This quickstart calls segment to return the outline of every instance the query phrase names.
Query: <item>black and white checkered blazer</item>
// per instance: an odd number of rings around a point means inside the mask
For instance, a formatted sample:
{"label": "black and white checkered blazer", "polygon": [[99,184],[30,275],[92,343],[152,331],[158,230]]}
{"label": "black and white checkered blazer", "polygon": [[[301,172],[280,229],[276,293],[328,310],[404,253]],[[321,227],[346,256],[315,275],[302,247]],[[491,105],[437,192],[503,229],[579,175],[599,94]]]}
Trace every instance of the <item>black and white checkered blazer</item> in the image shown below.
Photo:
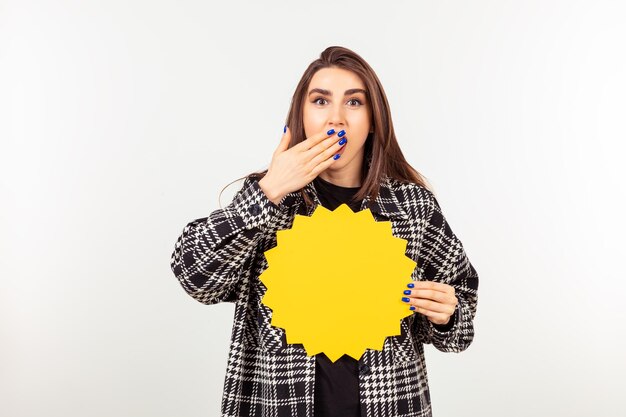
{"label": "black and white checkered blazer", "polygon": [[[222,416],[313,417],[314,406],[315,357],[309,357],[301,344],[287,346],[284,329],[270,326],[272,311],[260,302],[267,288],[257,278],[268,266],[264,252],[276,245],[276,231],[292,227],[295,214],[312,215],[315,206],[307,208],[299,192],[288,193],[277,206],[267,198],[255,179],[246,178],[243,185],[227,207],[213,211],[209,216],[189,222],[177,239],[171,259],[172,271],[186,292],[197,301],[208,305],[220,302],[235,302],[234,320],[221,406]],[[473,324],[477,303],[478,275],[468,258],[461,242],[450,228],[434,195],[424,187],[384,177],[378,197],[370,203],[368,196],[363,200],[361,209],[369,207],[376,221],[391,221],[393,235],[407,240],[406,255],[418,263],[411,279],[438,281],[454,286],[458,300],[452,327],[447,330],[434,326],[423,314],[415,313],[401,321],[401,335],[386,338],[383,351],[367,349],[359,361],[359,387],[362,417],[406,416],[423,417],[432,415],[423,344],[431,344],[443,352],[461,352],[471,344],[474,334]],[[316,204],[320,204],[313,182],[303,188]]]}

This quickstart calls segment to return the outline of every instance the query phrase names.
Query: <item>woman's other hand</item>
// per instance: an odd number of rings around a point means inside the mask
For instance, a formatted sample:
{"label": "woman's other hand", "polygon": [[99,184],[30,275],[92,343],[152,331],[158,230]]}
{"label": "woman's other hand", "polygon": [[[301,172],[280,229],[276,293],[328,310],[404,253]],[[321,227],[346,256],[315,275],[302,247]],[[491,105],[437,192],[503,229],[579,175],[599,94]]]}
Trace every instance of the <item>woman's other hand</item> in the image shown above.
{"label": "woman's other hand", "polygon": [[447,284],[431,281],[414,281],[412,289],[404,291],[404,296],[402,300],[411,305],[411,309],[424,315],[434,324],[444,325],[448,323],[456,308],[458,300],[455,294],[455,288]]}
{"label": "woman's other hand", "polygon": [[333,129],[326,131],[322,131],[289,148],[291,137],[291,130],[287,127],[276,150],[274,151],[270,165],[266,174],[258,183],[261,188],[271,201],[278,205],[284,196],[289,193],[300,189],[310,182],[339,158],[338,151],[348,142],[345,133],[337,132]]}

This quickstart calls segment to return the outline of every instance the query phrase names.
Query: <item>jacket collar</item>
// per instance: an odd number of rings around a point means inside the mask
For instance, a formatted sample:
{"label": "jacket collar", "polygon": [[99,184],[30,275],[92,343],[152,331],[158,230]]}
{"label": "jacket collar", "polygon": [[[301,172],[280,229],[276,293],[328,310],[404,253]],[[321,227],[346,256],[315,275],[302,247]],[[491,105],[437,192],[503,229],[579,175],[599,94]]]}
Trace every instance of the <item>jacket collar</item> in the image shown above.
{"label": "jacket collar", "polygon": [[[391,180],[388,176],[383,176],[379,189],[378,196],[371,203],[369,207],[370,211],[391,219],[408,219],[408,216],[397,197],[392,185]],[[306,193],[311,197],[314,202],[314,206],[309,211],[308,215],[311,215],[316,207],[321,204],[312,181],[303,188]],[[360,210],[367,208],[371,198],[368,194],[363,200]],[[299,192],[293,193],[293,195],[297,194],[301,198]]]}

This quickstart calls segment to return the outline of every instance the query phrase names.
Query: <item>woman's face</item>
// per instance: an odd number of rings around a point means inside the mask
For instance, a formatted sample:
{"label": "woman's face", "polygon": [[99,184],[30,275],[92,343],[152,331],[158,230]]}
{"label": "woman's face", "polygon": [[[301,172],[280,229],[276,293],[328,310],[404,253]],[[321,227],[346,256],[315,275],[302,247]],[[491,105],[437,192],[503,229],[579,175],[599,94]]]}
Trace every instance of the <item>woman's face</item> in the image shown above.
{"label": "woman's face", "polygon": [[[324,179],[333,179],[336,183],[349,182],[354,186],[360,186],[360,176],[364,153],[364,145],[371,127],[371,108],[365,93],[365,86],[361,79],[353,72],[338,68],[324,68],[317,71],[310,82],[303,110],[303,118],[305,133],[307,138],[321,131],[326,131],[332,128],[337,132],[345,129],[347,142],[341,152],[341,157],[337,160],[325,171],[320,174]],[[341,140],[334,134],[336,139]]]}

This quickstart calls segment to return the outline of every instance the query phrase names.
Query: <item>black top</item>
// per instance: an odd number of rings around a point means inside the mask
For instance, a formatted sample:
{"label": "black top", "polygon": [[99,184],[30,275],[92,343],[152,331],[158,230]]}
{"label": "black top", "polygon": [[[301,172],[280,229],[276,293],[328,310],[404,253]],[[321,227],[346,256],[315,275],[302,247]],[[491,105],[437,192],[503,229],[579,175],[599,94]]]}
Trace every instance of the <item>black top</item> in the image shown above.
{"label": "black top", "polygon": [[344,203],[348,204],[353,211],[356,212],[360,210],[361,200],[355,202],[351,202],[350,199],[359,191],[360,187],[345,187],[333,184],[323,179],[318,176],[312,181],[318,194],[319,199],[323,206],[331,211],[336,209],[340,205]]}
{"label": "black top", "polygon": [[[325,354],[316,354],[316,367],[314,401],[314,417],[360,417],[359,380],[359,362],[346,354],[333,363],[329,359]],[[361,201],[352,202],[350,199],[361,187],[344,187],[336,185],[322,179],[318,176],[312,181],[323,207],[333,211],[344,202],[355,212],[360,210]]]}

